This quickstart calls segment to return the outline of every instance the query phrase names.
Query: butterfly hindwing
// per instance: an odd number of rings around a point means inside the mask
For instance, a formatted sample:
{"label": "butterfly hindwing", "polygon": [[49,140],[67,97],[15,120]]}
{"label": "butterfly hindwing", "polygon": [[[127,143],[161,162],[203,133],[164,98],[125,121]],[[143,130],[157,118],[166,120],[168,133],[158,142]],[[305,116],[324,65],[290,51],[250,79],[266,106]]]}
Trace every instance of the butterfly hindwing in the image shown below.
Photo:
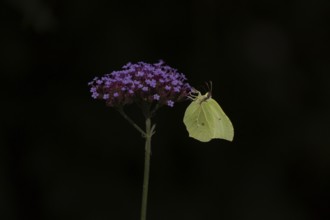
{"label": "butterfly hindwing", "polygon": [[210,128],[206,118],[205,114],[202,110],[200,102],[196,100],[191,103],[188,107],[185,113],[184,118],[184,122],[188,131],[190,137],[194,138],[203,142],[208,142],[206,141],[212,140],[211,139],[213,135],[210,131]]}
{"label": "butterfly hindwing", "polygon": [[220,106],[214,99],[210,98],[208,101],[208,105],[204,106],[208,111],[208,116],[209,120],[213,122],[214,128],[214,136],[211,138],[217,138],[224,139],[229,141],[233,141],[234,132],[232,124],[230,120],[224,112]]}

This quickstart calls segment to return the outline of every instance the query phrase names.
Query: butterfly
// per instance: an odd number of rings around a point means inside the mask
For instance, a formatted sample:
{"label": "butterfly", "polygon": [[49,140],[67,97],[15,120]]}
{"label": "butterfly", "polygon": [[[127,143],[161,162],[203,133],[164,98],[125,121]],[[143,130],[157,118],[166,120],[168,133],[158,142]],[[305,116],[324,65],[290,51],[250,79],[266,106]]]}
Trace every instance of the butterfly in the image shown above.
{"label": "butterfly", "polygon": [[189,136],[202,142],[207,142],[213,139],[224,139],[232,142],[234,135],[234,129],[232,124],[230,120],[224,112],[220,106],[212,97],[212,89],[208,92],[202,96],[202,93],[194,88],[189,98],[193,100],[186,110],[184,116],[183,121],[189,134]]}

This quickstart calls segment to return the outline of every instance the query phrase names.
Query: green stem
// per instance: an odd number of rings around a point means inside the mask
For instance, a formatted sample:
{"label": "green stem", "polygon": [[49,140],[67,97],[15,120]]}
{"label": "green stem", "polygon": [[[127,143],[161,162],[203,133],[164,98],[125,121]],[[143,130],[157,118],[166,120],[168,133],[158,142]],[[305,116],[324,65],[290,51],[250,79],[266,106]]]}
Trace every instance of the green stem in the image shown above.
{"label": "green stem", "polygon": [[151,145],[151,140],[152,136],[155,132],[155,125],[151,126],[151,121],[150,106],[145,106],[147,107],[142,108],[145,116],[146,116],[146,127],[144,132],[127,114],[126,116],[126,114],[122,108],[117,109],[122,116],[134,127],[140,132],[145,139],[145,152],[144,173],[143,186],[142,195],[141,216],[141,220],[146,220],[147,210],[147,201],[148,193],[149,177],[150,167]]}
{"label": "green stem", "polygon": [[120,109],[117,109],[122,116],[135,128],[143,135],[141,136],[146,136],[146,134],[133,120],[126,114],[122,108],[118,108]]}
{"label": "green stem", "polygon": [[143,189],[142,196],[141,215],[141,220],[146,220],[147,208],[148,187],[149,183],[150,160],[151,150],[151,138],[154,132],[153,129],[154,129],[154,125],[151,129],[151,121],[150,117],[147,117],[146,119],[146,123],[145,140],[146,138],[145,147],[145,155],[144,172]]}

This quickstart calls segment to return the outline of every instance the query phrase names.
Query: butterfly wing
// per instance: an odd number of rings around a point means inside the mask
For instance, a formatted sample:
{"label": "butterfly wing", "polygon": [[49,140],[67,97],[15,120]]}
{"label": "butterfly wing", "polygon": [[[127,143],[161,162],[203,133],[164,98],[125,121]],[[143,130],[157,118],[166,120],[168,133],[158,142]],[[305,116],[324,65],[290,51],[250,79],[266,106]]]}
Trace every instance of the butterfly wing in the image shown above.
{"label": "butterfly wing", "polygon": [[231,122],[220,106],[214,99],[210,98],[209,99],[202,103],[201,105],[203,114],[205,115],[206,121],[208,122],[212,135],[211,139],[212,138],[216,138],[223,139],[230,141],[232,141],[234,136],[234,130]]}
{"label": "butterfly wing", "polygon": [[206,116],[205,111],[204,113],[202,106],[205,104],[202,102],[200,102],[200,99],[197,99],[191,103],[188,107],[185,112],[183,121],[188,131],[190,137],[194,138],[202,142],[207,142],[211,140],[213,138],[214,134],[212,128],[208,122]]}

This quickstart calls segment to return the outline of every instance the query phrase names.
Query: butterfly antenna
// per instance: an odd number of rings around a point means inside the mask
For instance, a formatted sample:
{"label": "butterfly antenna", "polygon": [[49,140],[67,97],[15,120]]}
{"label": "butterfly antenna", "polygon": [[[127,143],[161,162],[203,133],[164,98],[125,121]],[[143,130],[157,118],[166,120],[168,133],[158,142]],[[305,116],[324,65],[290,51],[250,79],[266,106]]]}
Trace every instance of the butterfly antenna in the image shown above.
{"label": "butterfly antenna", "polygon": [[207,94],[207,99],[211,97],[212,95],[212,81],[208,81],[210,82],[205,82],[206,85],[208,90],[206,91],[208,91]]}
{"label": "butterfly antenna", "polygon": [[205,91],[209,91],[209,86],[208,82],[205,82],[205,83],[207,90]]}

